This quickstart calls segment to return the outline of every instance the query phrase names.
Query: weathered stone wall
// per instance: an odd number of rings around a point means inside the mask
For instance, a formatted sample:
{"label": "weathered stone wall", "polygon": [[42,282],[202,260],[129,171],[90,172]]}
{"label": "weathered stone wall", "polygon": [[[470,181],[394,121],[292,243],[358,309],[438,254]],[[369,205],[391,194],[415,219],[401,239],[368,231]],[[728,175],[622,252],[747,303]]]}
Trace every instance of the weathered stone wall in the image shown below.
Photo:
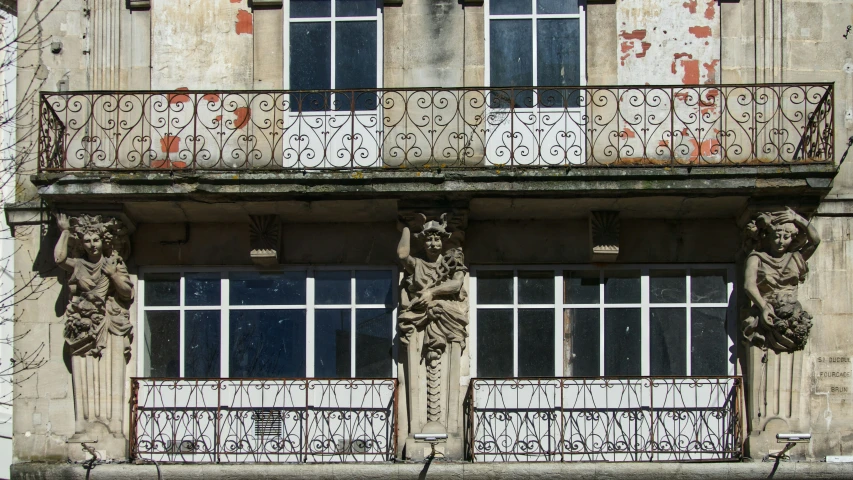
{"label": "weathered stone wall", "polygon": [[720,30],[719,5],[716,0],[622,0],[618,2],[617,16],[619,43],[618,50],[619,66],[618,83],[622,85],[663,84],[713,84],[719,81],[719,52]]}

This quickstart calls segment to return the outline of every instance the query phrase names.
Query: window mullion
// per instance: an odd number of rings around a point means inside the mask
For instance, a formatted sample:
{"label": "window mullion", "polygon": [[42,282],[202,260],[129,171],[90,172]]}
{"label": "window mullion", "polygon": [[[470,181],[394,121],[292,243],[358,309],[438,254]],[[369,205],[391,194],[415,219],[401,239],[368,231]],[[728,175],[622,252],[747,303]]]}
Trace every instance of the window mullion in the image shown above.
{"label": "window mullion", "polygon": [[221,302],[221,306],[220,310],[221,314],[220,319],[221,337],[220,354],[220,377],[225,378],[230,377],[230,309],[229,277],[227,271],[222,271],[220,279]]}
{"label": "window mullion", "polygon": [[554,368],[555,376],[560,377],[564,376],[564,366],[565,362],[564,355],[565,348],[563,343],[565,334],[563,322],[564,314],[564,310],[562,306],[564,302],[563,293],[563,270],[558,270],[555,276],[555,286],[554,293],[555,305],[554,309],[555,313],[554,347],[555,351],[555,363]]}
{"label": "window mullion", "polygon": [[518,365],[519,352],[518,350],[519,344],[518,305],[518,270],[514,268],[513,273],[513,349],[513,376],[518,378],[519,374]]}
{"label": "window mullion", "polygon": [[641,272],[641,330],[640,334],[641,338],[641,375],[647,376],[650,375],[650,319],[649,280],[649,270],[645,267]]}
{"label": "window mullion", "polygon": [[686,349],[686,356],[685,363],[686,367],[685,372],[686,375],[692,375],[692,364],[691,360],[692,356],[691,354],[692,346],[692,320],[691,277],[692,269],[688,269],[685,281],[686,281],[686,303],[685,307],[686,311],[685,319],[686,323],[685,335]]}
{"label": "window mullion", "polygon": [[315,356],[314,342],[315,334],[315,323],[314,300],[315,294],[314,270],[309,268],[306,274],[306,348],[306,377],[311,378],[315,376],[315,364],[314,366]]}
{"label": "window mullion", "polygon": [[605,292],[603,278],[604,274],[604,270],[600,268],[599,273],[599,340],[599,361],[600,375],[605,376],[605,313],[606,311],[605,306],[605,297],[604,299]]}
{"label": "window mullion", "polygon": [[184,306],[185,302],[185,280],[184,275],[182,272],[179,277],[179,363],[179,377],[183,378],[185,375],[185,368],[186,356],[185,352],[186,344],[186,331]]}
{"label": "window mullion", "polygon": [[356,315],[357,311],[356,304],[356,285],[355,270],[350,270],[350,291],[351,295],[350,302],[350,333],[350,367],[351,369],[350,374],[351,378],[356,378],[356,340],[357,336],[356,327]]}

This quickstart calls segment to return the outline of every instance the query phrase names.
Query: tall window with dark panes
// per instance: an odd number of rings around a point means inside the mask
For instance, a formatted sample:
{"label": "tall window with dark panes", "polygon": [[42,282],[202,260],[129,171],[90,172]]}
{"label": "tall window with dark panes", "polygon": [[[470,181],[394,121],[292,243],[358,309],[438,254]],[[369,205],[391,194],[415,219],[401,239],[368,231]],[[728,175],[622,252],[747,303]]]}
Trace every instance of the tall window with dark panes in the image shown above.
{"label": "tall window with dark panes", "polygon": [[393,287],[394,271],[390,269],[347,269],[338,267],[320,268],[264,272],[247,270],[163,272],[143,274],[141,302],[143,321],[141,372],[147,377],[230,378],[387,378],[393,375],[392,341],[395,329],[394,314],[396,302]]}
{"label": "tall window with dark panes", "polygon": [[681,266],[598,267],[578,267],[547,270],[535,267],[510,269],[503,267],[473,269],[474,302],[475,368],[477,377],[527,377],[567,376],[582,377],[675,376],[722,376],[734,374],[734,329],[732,309],[733,269],[729,266]]}
{"label": "tall window with dark panes", "polygon": [[[581,85],[583,78],[583,9],[578,0],[487,0],[488,23],[487,32],[487,84],[492,87],[553,87]],[[509,101],[515,108],[532,107],[572,107],[580,105],[578,91],[541,88],[535,91],[521,89],[492,91],[491,106],[507,107]]]}
{"label": "tall window with dark panes", "polygon": [[380,61],[378,53],[380,33],[379,10],[377,0],[290,0],[287,4],[287,38],[289,43],[287,64],[289,68],[289,89],[303,91],[336,89],[353,91],[331,95],[327,93],[309,92],[291,95],[291,111],[316,111],[333,110],[342,111],[375,109],[377,105],[375,94],[357,90],[378,88]]}

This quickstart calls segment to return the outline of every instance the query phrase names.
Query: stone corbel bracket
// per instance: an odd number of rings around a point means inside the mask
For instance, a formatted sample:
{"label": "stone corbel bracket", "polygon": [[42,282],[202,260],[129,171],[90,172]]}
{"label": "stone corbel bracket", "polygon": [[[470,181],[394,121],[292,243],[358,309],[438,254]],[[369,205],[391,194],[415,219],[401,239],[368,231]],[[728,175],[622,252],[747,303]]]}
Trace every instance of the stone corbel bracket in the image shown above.
{"label": "stone corbel bracket", "polygon": [[603,262],[615,262],[619,253],[619,245],[620,223],[618,211],[594,211],[590,213],[589,221],[590,251],[591,261],[596,263]]}
{"label": "stone corbel bracket", "polygon": [[280,218],[276,215],[250,215],[250,255],[253,262],[260,266],[272,266],[278,264],[280,244],[281,240],[281,223]]}

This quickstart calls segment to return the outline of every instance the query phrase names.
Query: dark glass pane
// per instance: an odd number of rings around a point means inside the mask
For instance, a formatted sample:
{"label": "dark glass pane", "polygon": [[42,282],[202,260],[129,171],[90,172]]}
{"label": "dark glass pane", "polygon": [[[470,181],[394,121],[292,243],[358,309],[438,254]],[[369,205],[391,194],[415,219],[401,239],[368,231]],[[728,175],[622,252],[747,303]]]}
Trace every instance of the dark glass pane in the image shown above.
{"label": "dark glass pane", "polygon": [[[373,88],[377,87],[377,29],[375,21],[358,21],[356,22],[337,22],[336,27],[336,52],[335,89],[352,89]],[[376,108],[376,98],[374,94],[364,95],[355,92],[347,94],[336,94],[334,110],[367,110]]]}
{"label": "dark glass pane", "polygon": [[392,376],[392,340],[394,328],[392,316],[393,311],[384,309],[357,309],[356,314],[356,378],[387,378]]}
{"label": "dark glass pane", "polygon": [[[326,22],[310,22],[306,23],[290,23],[290,89],[295,90],[323,90],[331,88],[331,24]],[[320,111],[330,109],[330,98],[328,93],[302,93],[291,95],[292,110],[305,111]]]}
{"label": "dark glass pane", "polygon": [[691,313],[691,375],[698,376],[721,376],[728,375],[729,356],[728,345],[728,335],[726,326],[726,308],[692,308]]}
{"label": "dark glass pane", "polygon": [[605,310],[605,319],[604,360],[605,376],[620,376],[625,375],[632,376],[641,375],[641,316],[640,309],[612,308]]}
{"label": "dark glass pane", "polygon": [[188,378],[220,378],[220,337],[221,329],[220,322],[221,314],[219,310],[214,311],[185,311],[185,327],[184,376]]}
{"label": "dark glass pane", "polygon": [[610,271],[604,273],[604,295],[606,304],[637,303],[641,302],[641,295],[640,291],[641,287],[640,279],[640,275],[638,271]]}
{"label": "dark glass pane", "polygon": [[347,305],[351,303],[351,273],[348,271],[315,271],[314,275],[315,279],[315,304],[322,305]]}
{"label": "dark glass pane", "polygon": [[477,302],[480,304],[513,304],[513,271],[479,271],[477,274]]}
{"label": "dark glass pane", "polygon": [[578,4],[578,0],[537,0],[537,14],[575,14],[579,13]]}
{"label": "dark glass pane", "polygon": [[324,378],[351,378],[351,310],[333,310],[317,309],[315,313],[315,341],[314,345],[315,353],[315,377]]}
{"label": "dark glass pane", "polygon": [[521,304],[554,304],[554,273],[551,271],[540,272],[520,271],[518,281],[518,293],[519,297],[518,302]]}
{"label": "dark glass pane", "polygon": [[290,4],[290,18],[321,17],[331,17],[331,4],[330,0],[289,0]]}
{"label": "dark glass pane", "polygon": [[566,309],[566,341],[568,349],[567,367],[565,370],[567,375],[576,377],[587,376],[600,376],[599,360],[600,350],[600,311],[596,309]]}
{"label": "dark glass pane", "polygon": [[477,376],[482,377],[497,377],[504,378],[513,376],[513,313],[511,309],[478,309],[477,314]]}
{"label": "dark glass pane", "polygon": [[727,303],[727,296],[726,271],[722,270],[717,271],[711,270],[691,270],[691,302],[696,303]]}
{"label": "dark glass pane", "polygon": [[392,283],[391,272],[387,270],[366,270],[355,272],[356,288],[356,304],[375,304],[392,305]]}
{"label": "dark glass pane", "polygon": [[304,377],[306,358],[306,323],[304,310],[231,310],[230,315],[230,377],[258,377],[265,378],[288,377]]}
{"label": "dark glass pane", "polygon": [[537,86],[575,86],[580,84],[580,42],[579,19],[539,19],[537,25],[537,39],[538,81]]}
{"label": "dark glass pane", "polygon": [[339,17],[364,16],[376,16],[377,12],[377,4],[376,0],[335,0],[336,10],[336,16]]}
{"label": "dark glass pane", "polygon": [[304,305],[306,300],[306,272],[302,271],[264,273],[260,272],[235,272],[230,275],[230,305]]}
{"label": "dark glass pane", "polygon": [[185,305],[192,306],[197,306],[220,305],[221,301],[220,291],[221,287],[220,273],[187,273],[185,276]]}
{"label": "dark glass pane", "polygon": [[494,15],[517,14],[532,14],[531,0],[490,0],[490,14]]}
{"label": "dark glass pane", "polygon": [[554,376],[554,314],[553,309],[519,309],[518,314],[518,376]]}
{"label": "dark glass pane", "polygon": [[[490,86],[499,87],[533,86],[532,20],[491,20],[490,25]],[[507,108],[512,106],[521,108],[533,106],[532,90],[492,90],[490,97],[490,103],[493,108]]]}
{"label": "dark glass pane", "polygon": [[650,313],[650,343],[649,347],[650,355],[650,374],[660,376],[687,375],[686,362],[686,308],[651,308]]}
{"label": "dark glass pane", "polygon": [[564,271],[565,297],[565,302],[573,304],[596,304],[600,302],[600,286],[599,271],[595,270],[589,271]]}
{"label": "dark glass pane", "polygon": [[686,303],[686,272],[682,270],[650,270],[649,286],[650,288],[649,297],[651,303]]}
{"label": "dark glass pane", "polygon": [[179,355],[180,345],[180,319],[178,311],[149,311],[144,313],[146,318],[145,333],[145,363],[146,367],[145,376],[154,377],[180,377]]}
{"label": "dark glass pane", "polygon": [[179,280],[179,274],[149,274],[144,277],[145,306],[179,306],[179,291],[180,287]]}

